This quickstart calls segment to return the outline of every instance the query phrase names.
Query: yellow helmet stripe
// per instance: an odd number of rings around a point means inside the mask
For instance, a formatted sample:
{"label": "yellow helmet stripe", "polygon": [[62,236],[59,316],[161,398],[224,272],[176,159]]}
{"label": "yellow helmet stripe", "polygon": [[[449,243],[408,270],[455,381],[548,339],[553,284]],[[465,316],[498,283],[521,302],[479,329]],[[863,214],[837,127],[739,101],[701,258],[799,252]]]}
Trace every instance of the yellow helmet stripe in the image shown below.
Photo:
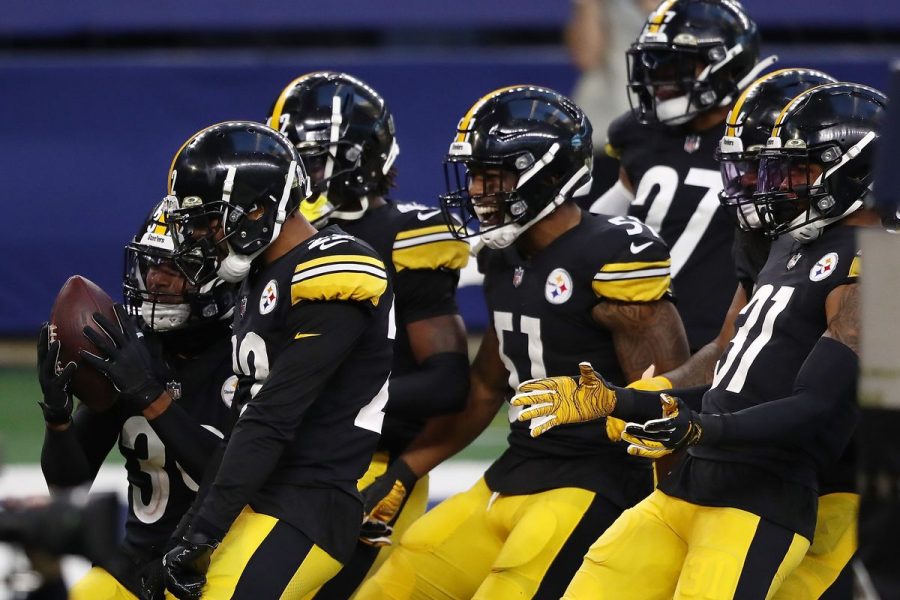
{"label": "yellow helmet stripe", "polygon": [[667,0],[659,6],[657,8],[651,15],[649,19],[649,33],[657,33],[664,21],[665,16],[671,7],[677,0]]}
{"label": "yellow helmet stripe", "polygon": [[173,183],[173,173],[176,161],[181,153],[185,148],[189,144],[204,132],[222,123],[216,123],[198,131],[188,138],[180,147],[173,157],[168,173],[167,182],[167,194],[172,195],[174,194]]}
{"label": "yellow helmet stripe", "polygon": [[809,89],[797,95],[784,106],[776,119],[770,136],[775,138],[780,137],[781,129],[784,120],[791,109],[801,102],[807,97],[820,88],[833,84],[827,83]]}
{"label": "yellow helmet stripe", "polygon": [[279,121],[281,117],[285,103],[289,95],[293,88],[304,80],[316,73],[307,73],[296,78],[284,87],[274,105],[272,114],[267,121],[267,126],[280,132],[280,126]]}
{"label": "yellow helmet stripe", "polygon": [[736,136],[737,120],[740,115],[743,105],[750,94],[764,83],[781,74],[795,70],[790,68],[785,68],[774,71],[759,78],[754,81],[744,90],[735,103],[730,112],[728,121],[726,124],[726,136]]}
{"label": "yellow helmet stripe", "polygon": [[458,127],[459,133],[456,139],[457,142],[463,142],[465,139],[475,113],[480,109],[483,104],[492,98],[506,91],[525,87],[529,87],[524,85],[514,85],[500,88],[488,93],[482,97],[469,109],[460,122]]}

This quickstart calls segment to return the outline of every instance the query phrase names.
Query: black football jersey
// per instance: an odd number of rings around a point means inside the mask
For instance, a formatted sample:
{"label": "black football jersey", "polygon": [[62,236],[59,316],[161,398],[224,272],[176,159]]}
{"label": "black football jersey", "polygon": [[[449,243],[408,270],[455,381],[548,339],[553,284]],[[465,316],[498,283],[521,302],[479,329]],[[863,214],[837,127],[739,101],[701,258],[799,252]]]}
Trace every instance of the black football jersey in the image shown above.
{"label": "black football jersey", "polygon": [[[455,295],[460,271],[468,262],[469,246],[466,242],[456,239],[443,219],[440,210],[415,203],[390,203],[369,209],[361,219],[350,221],[335,221],[342,229],[370,244],[383,259],[394,291],[397,332],[394,348],[392,376],[399,376],[415,371],[417,364],[412,353],[406,329],[407,324],[427,318],[458,313]],[[420,430],[425,421],[393,411],[389,399],[379,447],[393,454],[399,454]]]}
{"label": "black football jersey", "polygon": [[[659,300],[668,294],[670,261],[665,243],[634,217],[612,217],[582,213],[582,222],[529,259],[522,256],[514,246],[503,250],[484,249],[478,254],[479,266],[485,276],[484,289],[492,326],[498,335],[500,356],[509,373],[509,389],[514,391],[520,382],[532,378],[578,374],[578,362],[588,361],[614,384],[626,385],[610,332],[595,322],[591,312],[602,301],[645,302]],[[530,425],[515,420],[522,409],[510,407],[509,416],[511,427],[508,450],[487,470],[486,481],[492,490],[508,494],[533,493],[551,488],[573,486],[594,490],[626,508],[653,489],[649,462],[627,455],[623,446],[608,441],[603,420],[555,428],[536,439],[530,436]]]}
{"label": "black football jersey", "polygon": [[292,524],[340,561],[352,552],[361,519],[361,500],[355,485],[368,466],[381,430],[394,335],[393,298],[383,261],[369,245],[331,225],[271,263],[252,271],[239,290],[234,322],[234,368],[240,374],[236,399],[241,410],[216,478],[196,518],[225,530],[244,505]]}
{"label": "black football jersey", "polygon": [[[125,466],[129,485],[125,545],[145,555],[153,555],[162,550],[169,537],[195,498],[199,482],[191,478],[171,455],[144,416],[125,410],[122,404],[112,407],[122,425],[117,447],[125,459]],[[205,428],[222,437],[227,434],[233,419],[231,409],[237,378],[232,371],[230,340],[224,338],[199,355],[176,365],[174,359],[170,360],[173,378],[167,382],[168,390],[180,407]]]}
{"label": "black football jersey", "polygon": [[[813,347],[827,329],[825,303],[828,294],[838,286],[856,281],[859,269],[854,227],[836,226],[826,230],[818,240],[805,245],[799,244],[788,235],[781,236],[772,245],[769,257],[758,278],[754,294],[736,320],[734,337],[716,366],[712,387],[703,397],[703,413],[728,413],[793,395],[796,376]],[[699,446],[691,448],[686,464],[691,477],[672,477],[660,486],[664,491],[703,504],[727,505],[746,509],[809,536],[814,526],[818,468],[824,466],[816,448],[786,440],[783,444],[768,444],[749,447]],[[746,482],[758,475],[779,487],[779,494],[771,494],[771,486],[759,485],[760,495],[748,494]],[[740,473],[745,484],[735,487],[730,475],[722,470],[722,465],[729,465],[731,473]]]}
{"label": "black football jersey", "polygon": [[669,246],[672,262],[673,289],[692,352],[697,350],[716,337],[731,301],[736,283],[731,252],[735,224],[718,202],[718,192],[723,188],[714,152],[722,133],[719,126],[697,134],[682,127],[638,123],[630,112],[610,123],[606,153],[619,160],[636,192],[628,212],[656,230]]}

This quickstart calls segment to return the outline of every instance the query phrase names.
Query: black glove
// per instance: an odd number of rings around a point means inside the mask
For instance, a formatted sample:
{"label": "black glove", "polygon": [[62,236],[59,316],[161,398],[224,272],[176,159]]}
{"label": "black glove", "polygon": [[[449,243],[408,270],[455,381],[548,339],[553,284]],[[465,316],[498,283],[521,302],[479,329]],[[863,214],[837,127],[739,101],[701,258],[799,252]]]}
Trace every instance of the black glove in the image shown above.
{"label": "black glove", "polygon": [[642,424],[628,423],[622,435],[622,440],[630,444],[627,450],[629,454],[649,458],[659,458],[668,454],[699,443],[703,433],[700,415],[692,411],[681,399],[662,393],[660,396],[664,417],[648,421]]}
{"label": "black glove", "polygon": [[84,326],[83,333],[107,358],[106,359],[83,350],[79,352],[86,362],[105,375],[119,392],[119,399],[131,403],[139,411],[144,409],[165,391],[165,387],[157,380],[155,373],[162,372],[146,345],[143,334],[132,319],[130,319],[122,305],[116,304],[114,308],[119,323],[114,323],[99,313],[93,313],[93,319],[105,335],[88,326]]}
{"label": "black glove", "polygon": [[402,459],[397,459],[390,466],[387,471],[362,491],[364,503],[364,517],[359,540],[366,544],[374,546],[383,546],[391,544],[392,524],[396,519],[418,478]]}
{"label": "black glove", "polygon": [[166,589],[181,600],[195,600],[200,598],[203,587],[206,581],[206,573],[209,567],[211,555],[220,542],[201,533],[191,533],[180,540],[178,544],[163,557],[162,563],[166,573]]}
{"label": "black glove", "polygon": [[49,323],[44,323],[41,328],[37,347],[38,363],[38,377],[43,396],[39,404],[43,412],[45,421],[49,424],[65,424],[70,422],[73,409],[73,399],[68,387],[77,368],[76,362],[69,362],[61,370],[57,369],[60,350],[60,342],[56,340],[49,344]]}
{"label": "black glove", "polygon": [[138,575],[138,581],[140,587],[138,597],[141,600],[164,600],[165,596],[166,578],[166,571],[164,567],[162,559],[157,558],[148,562],[141,566]]}

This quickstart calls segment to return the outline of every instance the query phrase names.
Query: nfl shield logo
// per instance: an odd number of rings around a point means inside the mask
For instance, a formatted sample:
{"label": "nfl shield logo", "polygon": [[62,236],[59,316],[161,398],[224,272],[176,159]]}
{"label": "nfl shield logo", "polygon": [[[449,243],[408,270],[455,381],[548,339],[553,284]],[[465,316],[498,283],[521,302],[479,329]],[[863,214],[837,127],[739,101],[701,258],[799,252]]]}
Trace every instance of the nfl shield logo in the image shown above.
{"label": "nfl shield logo", "polygon": [[684,143],[684,148],[685,152],[690,153],[694,153],[700,146],[701,139],[699,135],[694,134],[690,134],[686,136]]}
{"label": "nfl shield logo", "polygon": [[518,266],[515,270],[513,276],[512,282],[514,287],[519,287],[523,279],[524,273],[524,267]]}
{"label": "nfl shield logo", "polygon": [[239,304],[240,304],[239,309],[239,317],[243,317],[245,313],[247,304],[247,297],[245,296],[243,297],[242,297]]}
{"label": "nfl shield logo", "polygon": [[182,386],[180,382],[172,380],[166,384],[166,388],[172,399],[176,401],[180,399],[182,394]]}

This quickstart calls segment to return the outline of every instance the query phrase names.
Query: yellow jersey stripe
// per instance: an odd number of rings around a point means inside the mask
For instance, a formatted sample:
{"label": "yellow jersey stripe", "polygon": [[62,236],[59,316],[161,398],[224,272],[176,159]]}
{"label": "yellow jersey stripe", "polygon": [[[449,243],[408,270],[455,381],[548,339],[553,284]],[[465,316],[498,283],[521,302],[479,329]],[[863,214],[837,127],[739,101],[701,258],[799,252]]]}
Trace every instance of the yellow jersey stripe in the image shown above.
{"label": "yellow jersey stripe", "polygon": [[456,139],[457,142],[464,142],[470,128],[474,114],[483,104],[493,97],[506,91],[527,86],[521,85],[514,85],[500,88],[486,94],[473,104],[461,120],[458,126],[459,133]]}
{"label": "yellow jersey stripe", "polygon": [[331,300],[350,301],[368,301],[377,306],[380,298],[387,288],[387,279],[363,272],[354,272],[340,271],[315,276],[291,284],[291,301],[293,305],[301,301],[327,301]]}
{"label": "yellow jersey stripe", "polygon": [[403,231],[399,232],[396,236],[396,240],[402,240],[412,238],[423,235],[427,235],[437,233],[452,233],[452,232],[449,226],[445,224],[436,225]]}
{"label": "yellow jersey stripe", "polygon": [[848,274],[848,278],[857,278],[860,276],[861,266],[861,256],[855,256],[852,261]]}
{"label": "yellow jersey stripe", "polygon": [[606,155],[617,160],[621,159],[621,153],[613,146],[609,143],[604,144],[604,151]]}
{"label": "yellow jersey stripe", "polygon": [[738,125],[737,121],[740,116],[743,105],[746,101],[747,97],[763,84],[772,78],[782,74],[794,70],[792,69],[780,69],[762,76],[754,81],[741,93],[730,112],[728,121],[726,123],[726,136],[737,137],[736,130]]}
{"label": "yellow jersey stripe", "polygon": [[292,276],[292,284],[321,275],[330,273],[341,272],[352,272],[367,273],[376,277],[387,278],[386,270],[372,265],[367,265],[356,263],[332,263],[334,264],[323,265],[296,273]]}
{"label": "yellow jersey stripe", "polygon": [[296,273],[312,268],[327,264],[346,262],[347,263],[355,263],[371,265],[383,269],[385,268],[383,261],[377,258],[358,254],[345,254],[340,255],[333,255],[325,256],[313,259],[297,264],[294,271]]}
{"label": "yellow jersey stripe", "polygon": [[443,241],[431,242],[400,248],[395,247],[392,253],[392,258],[395,269],[399,272],[405,269],[436,269],[443,268],[456,270],[465,267],[468,263],[470,253],[468,243],[459,240],[453,239]]}
{"label": "yellow jersey stripe", "polygon": [[593,280],[592,288],[597,297],[626,302],[650,302],[663,298],[669,289],[671,281],[669,275],[637,279],[603,281]]}
{"label": "yellow jersey stripe", "polygon": [[661,261],[642,261],[615,263],[607,263],[600,269],[600,273],[613,273],[635,271],[648,269],[663,268],[668,269],[671,265],[671,259],[666,259]]}

